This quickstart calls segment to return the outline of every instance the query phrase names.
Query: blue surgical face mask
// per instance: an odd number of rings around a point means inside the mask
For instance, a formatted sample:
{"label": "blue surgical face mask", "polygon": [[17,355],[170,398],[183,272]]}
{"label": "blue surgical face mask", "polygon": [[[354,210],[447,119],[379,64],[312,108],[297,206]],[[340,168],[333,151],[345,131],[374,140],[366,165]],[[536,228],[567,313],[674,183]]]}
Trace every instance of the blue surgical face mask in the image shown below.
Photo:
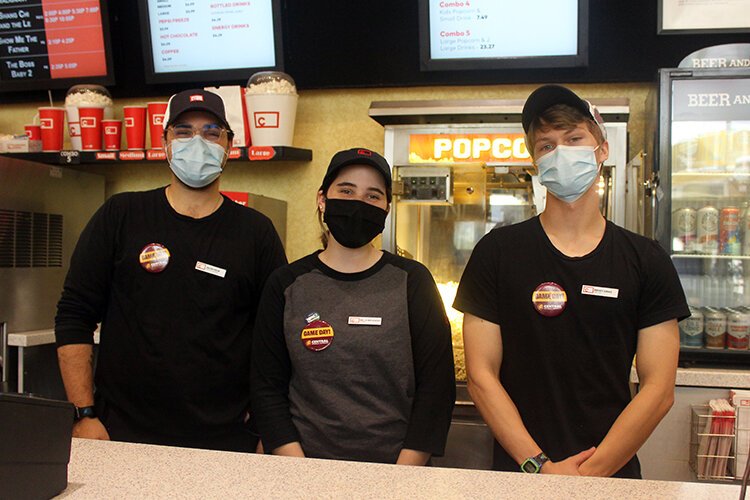
{"label": "blue surgical face mask", "polygon": [[539,171],[539,181],[557,198],[566,203],[572,203],[580,198],[592,186],[598,175],[598,167],[595,152],[598,147],[584,146],[570,146],[558,145],[553,151],[543,156],[536,161]]}
{"label": "blue surgical face mask", "polygon": [[221,145],[207,141],[198,135],[196,135],[189,139],[175,139],[170,142],[171,152],[170,167],[179,180],[188,186],[195,188],[202,188],[212,183],[221,173],[226,151]]}

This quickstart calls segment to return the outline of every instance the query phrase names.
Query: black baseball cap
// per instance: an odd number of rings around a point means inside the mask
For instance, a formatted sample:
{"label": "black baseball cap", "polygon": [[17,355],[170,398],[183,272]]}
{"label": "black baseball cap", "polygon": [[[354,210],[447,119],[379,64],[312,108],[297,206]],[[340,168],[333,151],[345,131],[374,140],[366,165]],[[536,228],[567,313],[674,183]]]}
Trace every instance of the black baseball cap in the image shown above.
{"label": "black baseball cap", "polygon": [[213,114],[226,129],[231,137],[233,133],[227,121],[224,101],[221,96],[212,92],[200,89],[191,89],[174,94],[169,100],[166,112],[164,117],[163,124],[165,130],[183,113],[189,111],[203,111]]}
{"label": "black baseball cap", "polygon": [[383,177],[385,182],[387,201],[390,203],[392,199],[392,184],[391,169],[386,159],[379,154],[366,148],[354,148],[337,152],[332,158],[329,165],[321,185],[320,189],[325,194],[341,169],[346,166],[356,164],[368,165],[374,167]]}
{"label": "black baseball cap", "polygon": [[605,141],[607,136],[603,120],[597,109],[588,101],[580,98],[574,92],[567,88],[559,85],[545,85],[538,88],[530,94],[525,103],[522,112],[522,123],[524,131],[527,134],[532,123],[549,108],[555,105],[562,104],[567,105],[581,112],[584,116],[593,120],[599,127],[603,134]]}

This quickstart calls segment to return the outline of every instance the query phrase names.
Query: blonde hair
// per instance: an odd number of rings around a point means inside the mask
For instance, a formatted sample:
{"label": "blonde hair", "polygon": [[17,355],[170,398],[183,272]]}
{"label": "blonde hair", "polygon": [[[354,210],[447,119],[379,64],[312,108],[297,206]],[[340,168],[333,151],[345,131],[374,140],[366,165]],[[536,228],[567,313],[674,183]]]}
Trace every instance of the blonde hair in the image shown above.
{"label": "blonde hair", "polygon": [[598,144],[602,144],[606,140],[600,128],[591,118],[586,116],[576,109],[570,106],[563,104],[557,104],[547,109],[535,119],[530,125],[526,138],[527,148],[532,157],[534,156],[534,147],[536,140],[535,134],[539,131],[546,131],[551,129],[558,130],[572,130],[582,123],[586,125],[587,129],[591,132]]}

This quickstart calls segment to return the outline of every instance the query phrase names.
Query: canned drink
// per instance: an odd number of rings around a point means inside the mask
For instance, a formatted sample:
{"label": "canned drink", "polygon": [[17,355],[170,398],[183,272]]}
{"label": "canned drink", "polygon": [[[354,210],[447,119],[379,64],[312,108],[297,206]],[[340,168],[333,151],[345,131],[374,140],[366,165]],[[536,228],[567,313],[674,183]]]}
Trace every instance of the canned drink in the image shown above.
{"label": "canned drink", "polygon": [[719,248],[721,254],[730,255],[739,255],[741,250],[740,239],[740,227],[739,223],[740,217],[740,210],[736,207],[728,207],[721,210],[719,220]]}
{"label": "canned drink", "polygon": [[704,316],[700,309],[695,307],[690,306],[691,316],[683,320],[679,323],[681,335],[681,346],[688,348],[703,348],[704,324]]}
{"label": "canned drink", "polygon": [[750,314],[738,309],[729,309],[727,312],[727,348],[737,350],[747,350],[750,340]]}
{"label": "canned drink", "polygon": [[703,310],[704,320],[705,342],[707,348],[714,349],[721,349],[725,348],[726,342],[726,333],[727,319],[726,314],[719,309],[708,307]]}
{"label": "canned drink", "polygon": [[689,208],[681,208],[674,212],[672,217],[673,251],[676,253],[691,253],[695,251],[695,246],[697,235],[697,213],[695,209]]}
{"label": "canned drink", "polygon": [[719,211],[714,207],[710,206],[706,206],[697,211],[697,247],[700,252],[706,254],[717,254],[719,247],[718,241],[719,237]]}

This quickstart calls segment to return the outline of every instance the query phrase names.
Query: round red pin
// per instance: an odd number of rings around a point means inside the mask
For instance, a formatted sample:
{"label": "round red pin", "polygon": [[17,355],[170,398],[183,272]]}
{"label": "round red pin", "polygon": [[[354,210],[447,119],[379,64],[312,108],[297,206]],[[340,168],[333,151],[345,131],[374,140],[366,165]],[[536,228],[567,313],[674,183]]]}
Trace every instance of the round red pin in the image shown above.
{"label": "round red pin", "polygon": [[170,252],[166,247],[158,243],[148,243],[141,251],[139,258],[140,265],[147,271],[151,273],[161,273],[167,266],[170,259]]}
{"label": "round red pin", "polygon": [[301,340],[304,346],[308,349],[315,352],[324,350],[332,344],[334,337],[333,327],[324,321],[320,320],[316,320],[307,324],[303,329],[301,333]]}
{"label": "round red pin", "polygon": [[539,314],[549,317],[553,317],[562,314],[567,304],[567,295],[563,288],[559,285],[553,282],[544,282],[537,287],[532,294],[532,303]]}

